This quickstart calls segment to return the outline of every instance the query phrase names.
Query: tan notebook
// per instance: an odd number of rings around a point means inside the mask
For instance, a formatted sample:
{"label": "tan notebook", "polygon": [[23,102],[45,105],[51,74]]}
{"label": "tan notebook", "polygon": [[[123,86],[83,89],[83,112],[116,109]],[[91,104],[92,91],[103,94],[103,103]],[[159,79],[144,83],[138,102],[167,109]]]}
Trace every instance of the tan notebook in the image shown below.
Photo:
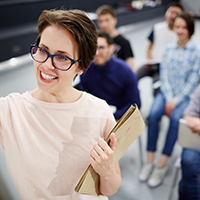
{"label": "tan notebook", "polygon": [[[139,135],[141,134],[143,130],[145,125],[140,113],[140,112],[136,105],[130,107],[117,123],[110,133],[107,139],[106,140],[108,143],[110,136],[110,135],[113,131],[117,140],[117,142],[115,148],[114,164],[115,162],[116,164],[128,148]],[[97,195],[99,194],[99,185],[100,181],[99,176],[94,170],[90,164],[79,181],[75,189],[76,192],[84,194]]]}

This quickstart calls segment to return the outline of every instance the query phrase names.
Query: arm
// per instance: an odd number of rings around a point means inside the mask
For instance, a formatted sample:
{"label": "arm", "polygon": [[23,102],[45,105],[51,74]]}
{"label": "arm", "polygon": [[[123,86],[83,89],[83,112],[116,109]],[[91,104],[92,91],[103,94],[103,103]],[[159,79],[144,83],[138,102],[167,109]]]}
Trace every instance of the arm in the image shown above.
{"label": "arm", "polygon": [[161,85],[161,90],[166,100],[165,110],[165,114],[169,117],[176,106],[177,105],[176,103],[172,101],[173,97],[173,94],[170,83],[168,79],[169,75],[170,77],[169,71],[169,67],[170,63],[167,61],[171,59],[168,58],[168,50],[166,49],[164,53],[162,58],[162,62],[160,68],[160,75]]}
{"label": "arm", "polygon": [[151,59],[151,51],[153,46],[154,38],[154,27],[153,27],[148,37],[148,40],[149,42],[146,52],[146,54],[147,63],[148,65]]}
{"label": "arm", "polygon": [[136,73],[137,70],[136,69],[134,63],[134,58],[132,57],[128,57],[126,60],[126,62],[130,68],[131,68],[134,73]]}
{"label": "arm", "polygon": [[146,52],[146,56],[147,64],[149,64],[151,59],[151,51],[153,46],[153,42],[149,41],[149,42]]}
{"label": "arm", "polygon": [[134,54],[132,49],[131,46],[130,42],[126,39],[124,39],[123,43],[121,45],[121,49],[120,49],[118,57],[126,61],[127,65],[131,68],[134,73],[136,73],[136,69],[134,63]]}
{"label": "arm", "polygon": [[120,187],[121,183],[121,174],[119,166],[119,164],[114,164],[113,159],[114,159],[114,155],[116,140],[114,133],[112,133],[110,139],[109,146],[104,140],[100,139],[97,144],[94,145],[93,148],[90,152],[90,160],[91,164],[94,169],[100,176],[100,192],[102,195],[109,196],[113,195],[118,189]]}
{"label": "arm", "polygon": [[187,107],[184,112],[184,117],[183,117],[187,122],[187,126],[191,129],[193,133],[198,133],[200,136],[200,84],[195,90],[192,95],[189,105]]}
{"label": "arm", "polygon": [[193,57],[193,62],[191,62],[190,66],[187,67],[193,70],[185,72],[190,74],[189,75],[189,76],[182,88],[180,89],[180,93],[173,98],[173,102],[177,103],[176,104],[180,103],[183,99],[191,94],[196,87],[198,83],[199,79],[199,70],[200,60],[199,56],[196,55],[194,59]]}
{"label": "arm", "polygon": [[200,118],[189,116],[187,115],[183,117],[187,122],[188,129],[189,127],[193,133],[196,133],[200,135]]}
{"label": "arm", "polygon": [[169,72],[169,68],[168,70],[170,63],[168,63],[169,58],[168,57],[168,50],[165,50],[164,55],[163,53],[162,61],[160,67],[160,72],[161,88],[162,94],[163,94],[166,100],[166,102],[171,102],[173,97],[173,94],[170,83],[168,79],[169,75],[170,75]]}
{"label": "arm", "polygon": [[184,115],[193,116],[191,117],[196,117],[200,118],[200,84],[199,84],[191,96],[191,99],[188,106],[187,107],[184,112]]}

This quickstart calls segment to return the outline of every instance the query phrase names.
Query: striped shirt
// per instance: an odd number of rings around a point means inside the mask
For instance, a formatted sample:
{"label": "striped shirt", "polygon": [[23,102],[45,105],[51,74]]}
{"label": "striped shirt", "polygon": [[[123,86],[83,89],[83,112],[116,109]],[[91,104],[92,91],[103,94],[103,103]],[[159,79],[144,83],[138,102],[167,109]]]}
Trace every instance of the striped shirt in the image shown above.
{"label": "striped shirt", "polygon": [[172,101],[178,104],[186,98],[193,92],[197,85],[199,80],[200,58],[200,54],[195,44],[190,40],[185,46],[184,48],[178,48],[177,43],[173,43],[167,46],[163,54],[163,58],[161,64],[160,70],[161,82],[161,90],[167,102],[171,102]]}

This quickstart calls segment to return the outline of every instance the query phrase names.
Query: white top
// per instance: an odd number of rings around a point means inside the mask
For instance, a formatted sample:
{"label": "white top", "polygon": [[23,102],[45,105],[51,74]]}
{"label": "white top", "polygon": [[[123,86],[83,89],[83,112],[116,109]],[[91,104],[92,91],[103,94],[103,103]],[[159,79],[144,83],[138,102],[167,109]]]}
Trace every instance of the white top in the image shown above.
{"label": "white top", "polygon": [[0,144],[5,153],[7,164],[16,185],[21,195],[24,200],[36,200],[34,199],[48,200],[107,200],[108,198],[104,196],[98,196],[84,195],[74,192],[74,188],[85,170],[89,164],[89,158],[90,150],[100,137],[105,139],[115,124],[115,120],[106,102],[91,95],[84,92],[81,98],[75,102],[71,103],[51,103],[40,101],[32,97],[29,92],[23,94],[13,93],[4,98],[0,98]]}
{"label": "white top", "polygon": [[158,23],[157,22],[154,26],[153,31],[154,31],[153,46],[151,52],[152,63],[160,63],[162,59],[162,54],[167,44],[177,41],[177,36],[175,32],[169,29],[168,25],[166,21]]}

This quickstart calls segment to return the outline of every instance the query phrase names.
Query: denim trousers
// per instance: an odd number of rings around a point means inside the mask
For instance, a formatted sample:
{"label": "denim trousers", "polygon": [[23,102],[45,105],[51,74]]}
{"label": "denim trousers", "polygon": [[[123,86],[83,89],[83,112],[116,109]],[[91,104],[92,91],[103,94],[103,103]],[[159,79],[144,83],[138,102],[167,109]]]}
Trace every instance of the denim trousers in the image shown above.
{"label": "denim trousers", "polygon": [[[166,101],[162,93],[160,91],[155,97],[151,108],[150,113],[148,120],[148,132],[147,147],[147,151],[155,152],[157,147],[157,143],[159,132],[159,123],[165,111],[165,107]],[[170,121],[165,141],[165,144],[162,153],[168,156],[171,156],[175,142],[176,142],[178,133],[179,119],[182,117],[183,113],[189,102],[189,98],[186,98],[185,100],[178,104],[172,112],[169,118]]]}
{"label": "denim trousers", "polygon": [[179,184],[179,200],[200,200],[200,154],[199,152],[188,149],[183,149],[182,154],[181,162],[182,170],[182,176],[181,180]]}

